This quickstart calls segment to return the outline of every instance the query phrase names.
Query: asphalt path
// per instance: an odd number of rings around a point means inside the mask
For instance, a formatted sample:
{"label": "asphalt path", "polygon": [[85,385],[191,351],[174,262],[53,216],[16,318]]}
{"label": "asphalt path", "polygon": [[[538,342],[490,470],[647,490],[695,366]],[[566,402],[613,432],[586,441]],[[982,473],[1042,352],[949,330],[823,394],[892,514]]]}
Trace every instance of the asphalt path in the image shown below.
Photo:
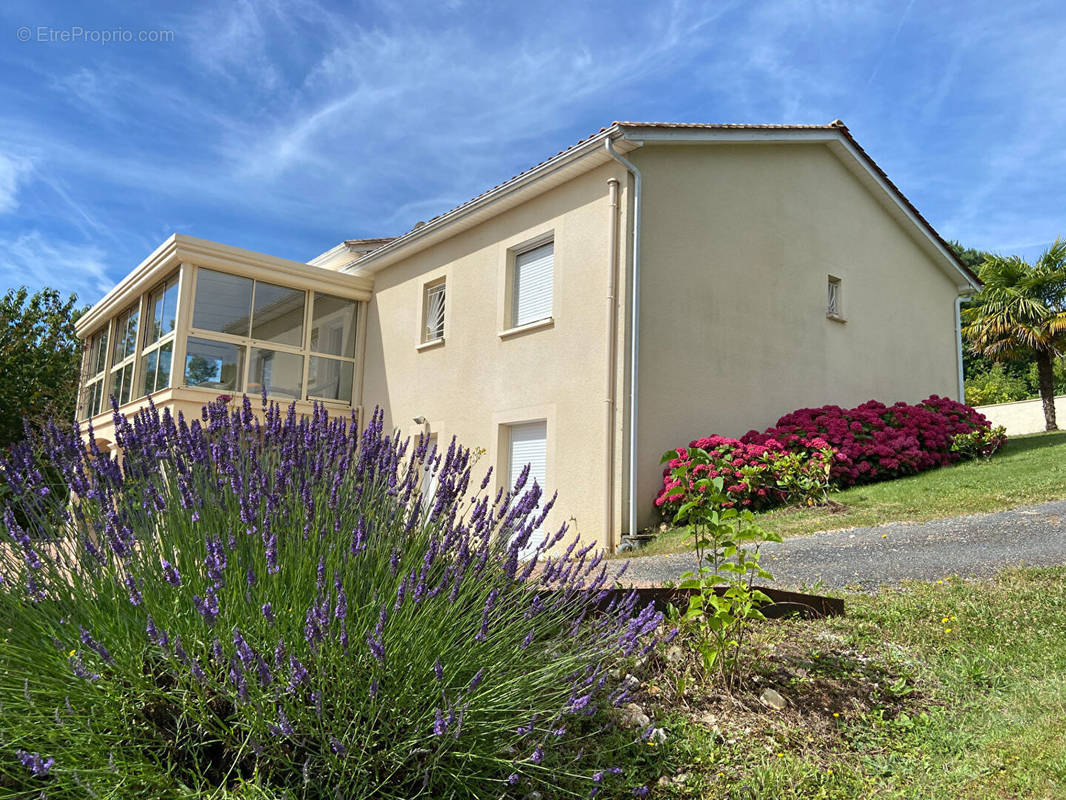
{"label": "asphalt path", "polygon": [[[883,585],[896,586],[906,579],[937,580],[947,576],[988,577],[1009,566],[1066,566],[1066,499],[1002,512],[956,517],[920,523],[896,523],[800,536],[763,546],[762,562],[774,575],[773,585],[792,588],[875,589]],[[678,579],[681,574],[694,568],[695,558],[693,552],[632,558],[622,582],[637,585],[657,585]]]}

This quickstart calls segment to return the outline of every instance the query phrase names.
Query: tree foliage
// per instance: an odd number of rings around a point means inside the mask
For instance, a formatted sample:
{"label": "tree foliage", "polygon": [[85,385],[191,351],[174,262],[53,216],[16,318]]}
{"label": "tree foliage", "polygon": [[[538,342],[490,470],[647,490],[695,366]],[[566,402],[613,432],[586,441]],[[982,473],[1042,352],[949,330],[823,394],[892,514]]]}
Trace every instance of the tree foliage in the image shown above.
{"label": "tree foliage", "polygon": [[31,296],[25,287],[9,290],[0,300],[0,447],[8,446],[23,437],[23,417],[33,422],[50,418],[59,421],[73,420],[78,387],[81,343],[75,335],[74,324],[85,308],[78,307],[76,294],[64,299],[58,290],[46,288]]}
{"label": "tree foliage", "polygon": [[1038,385],[1043,404],[1047,430],[1057,430],[1054,403],[1054,360],[1066,352],[1066,240],[1058,239],[1031,265],[1019,256],[995,256],[983,262],[979,275],[984,284],[971,306],[963,311],[964,331],[973,351],[997,362],[1035,362],[1038,372]]}

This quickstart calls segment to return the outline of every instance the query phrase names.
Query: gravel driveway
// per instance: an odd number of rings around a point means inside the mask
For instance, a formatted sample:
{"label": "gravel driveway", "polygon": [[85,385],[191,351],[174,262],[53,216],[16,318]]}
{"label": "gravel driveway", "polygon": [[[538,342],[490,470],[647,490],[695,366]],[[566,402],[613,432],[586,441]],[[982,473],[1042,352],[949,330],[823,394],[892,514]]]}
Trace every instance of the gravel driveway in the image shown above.
{"label": "gravel driveway", "polygon": [[[967,577],[991,575],[1005,567],[1066,565],[1066,499],[997,513],[957,517],[921,523],[892,523],[879,526],[819,533],[764,545],[763,563],[775,576],[774,584],[784,587],[860,588],[873,589],[883,584],[896,585],[903,579],[938,579],[951,574]],[[623,582],[652,586],[676,578],[694,567],[696,557],[691,553],[632,558]]]}

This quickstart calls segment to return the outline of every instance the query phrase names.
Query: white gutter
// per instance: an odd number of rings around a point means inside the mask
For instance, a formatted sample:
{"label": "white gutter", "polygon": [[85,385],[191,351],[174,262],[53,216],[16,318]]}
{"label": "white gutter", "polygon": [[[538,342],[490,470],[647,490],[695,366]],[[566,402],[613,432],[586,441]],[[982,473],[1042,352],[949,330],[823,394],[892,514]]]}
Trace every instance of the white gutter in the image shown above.
{"label": "white gutter", "polygon": [[632,256],[631,336],[630,344],[631,372],[629,406],[629,495],[628,499],[629,535],[635,535],[637,531],[637,500],[636,496],[638,407],[639,327],[640,269],[640,244],[642,208],[642,175],[638,168],[614,149],[611,138],[605,138],[605,148],[608,154],[628,170],[634,177]]}

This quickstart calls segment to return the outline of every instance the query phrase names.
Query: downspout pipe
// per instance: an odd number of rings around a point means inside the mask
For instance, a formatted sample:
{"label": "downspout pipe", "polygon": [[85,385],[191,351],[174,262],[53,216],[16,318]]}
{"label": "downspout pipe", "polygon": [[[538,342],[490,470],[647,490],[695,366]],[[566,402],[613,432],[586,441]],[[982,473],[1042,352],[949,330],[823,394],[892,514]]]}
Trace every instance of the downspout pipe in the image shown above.
{"label": "downspout pipe", "polygon": [[971,297],[975,293],[971,289],[960,294],[955,298],[954,309],[955,332],[956,336],[957,365],[958,399],[959,403],[965,403],[965,389],[964,366],[963,348],[961,326],[961,306],[963,302]]}
{"label": "downspout pipe", "polygon": [[608,230],[608,266],[605,328],[607,355],[605,383],[605,465],[604,488],[605,495],[604,514],[605,541],[608,552],[613,552],[617,545],[614,535],[614,513],[615,391],[617,377],[616,356],[617,324],[617,281],[619,242],[619,180],[611,176],[608,182],[610,216]]}
{"label": "downspout pipe", "polygon": [[642,175],[637,167],[614,149],[612,141],[609,137],[605,139],[605,151],[632,174],[634,181],[633,210],[631,315],[630,328],[630,353],[631,373],[630,378],[628,428],[629,432],[628,511],[628,531],[631,536],[637,533],[637,500],[636,493],[637,471],[639,340],[639,318],[642,199]]}

